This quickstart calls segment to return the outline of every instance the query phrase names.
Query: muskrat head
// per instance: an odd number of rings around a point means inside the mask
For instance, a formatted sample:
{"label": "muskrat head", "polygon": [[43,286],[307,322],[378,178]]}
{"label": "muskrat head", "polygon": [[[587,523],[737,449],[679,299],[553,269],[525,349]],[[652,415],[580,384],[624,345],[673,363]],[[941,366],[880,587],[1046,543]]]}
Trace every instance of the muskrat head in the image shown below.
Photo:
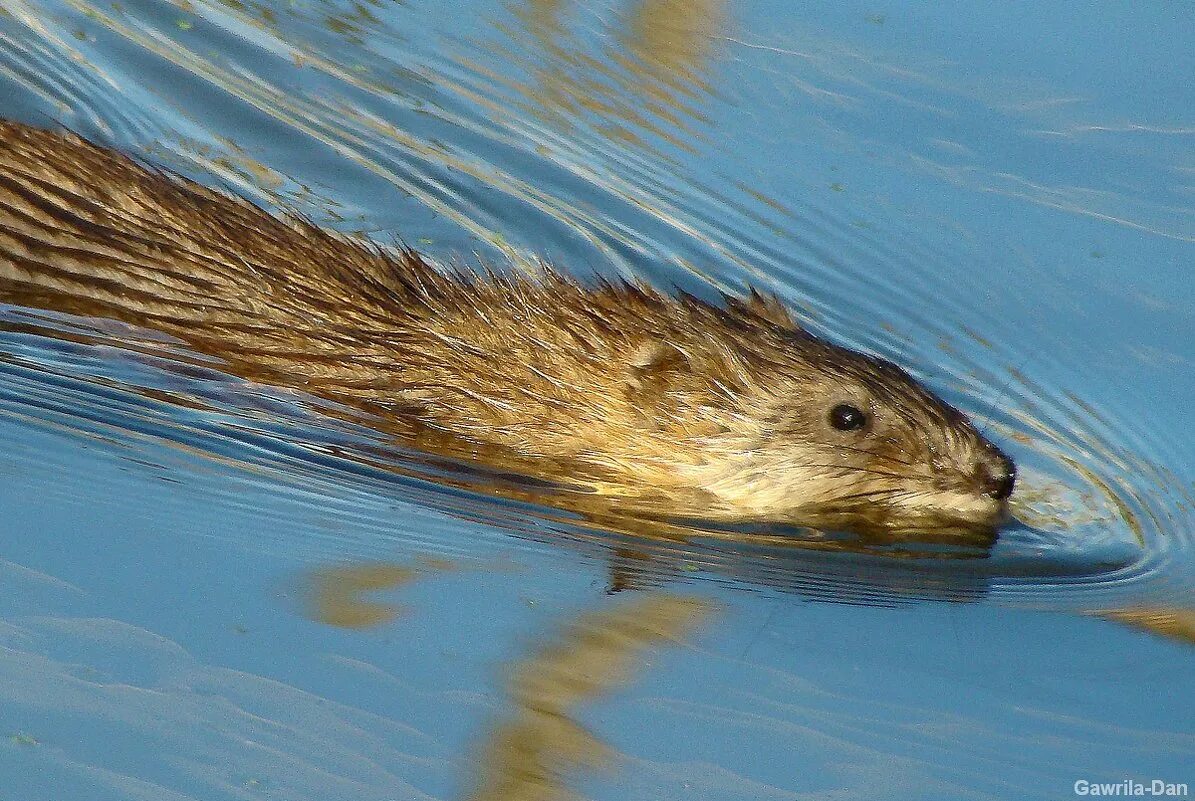
{"label": "muskrat head", "polygon": [[1016,474],[1013,462],[980,434],[966,416],[930,392],[899,367],[887,361],[838,347],[793,327],[770,325],[760,319],[744,337],[733,334],[686,343],[683,364],[672,356],[671,378],[658,378],[657,400],[664,403],[672,432],[689,433],[684,451],[694,457],[676,471],[682,481],[696,484],[713,498],[713,515],[727,520],[784,522],[872,534],[899,533],[949,536],[955,532],[994,531],[1005,517]]}

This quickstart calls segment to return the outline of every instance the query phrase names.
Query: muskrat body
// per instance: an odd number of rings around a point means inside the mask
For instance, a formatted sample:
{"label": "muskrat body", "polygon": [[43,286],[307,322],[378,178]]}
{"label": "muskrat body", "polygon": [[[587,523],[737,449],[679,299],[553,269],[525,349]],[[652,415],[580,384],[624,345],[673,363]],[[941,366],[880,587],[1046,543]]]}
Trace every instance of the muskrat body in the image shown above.
{"label": "muskrat body", "polygon": [[625,282],[581,283],[551,269],[534,276],[438,270],[411,250],[388,250],[326,231],[300,218],[275,216],[247,202],[153,169],[71,135],[0,121],[0,300],[127,321],[178,336],[199,351],[221,357],[233,372],[255,380],[295,387],[402,422],[399,428],[421,447],[552,480],[580,483],[626,510],[732,522],[779,522],[875,532],[991,529],[1003,519],[1014,478],[1013,464],[957,411],[889,362],[838,347],[799,328],[776,300],[756,293],[718,305]]}

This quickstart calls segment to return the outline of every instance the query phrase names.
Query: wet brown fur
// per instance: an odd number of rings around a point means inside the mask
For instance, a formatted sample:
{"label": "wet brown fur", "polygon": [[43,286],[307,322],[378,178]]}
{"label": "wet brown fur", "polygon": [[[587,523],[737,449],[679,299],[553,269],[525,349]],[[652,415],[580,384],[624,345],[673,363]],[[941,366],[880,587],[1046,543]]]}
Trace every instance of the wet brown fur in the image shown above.
{"label": "wet brown fur", "polygon": [[[74,136],[0,121],[0,299],[134,323],[168,332],[227,362],[230,370],[254,380],[292,386],[399,420],[416,444],[555,479],[580,482],[632,509],[729,521],[772,520],[874,530],[992,526],[1005,510],[980,487],[998,454],[959,413],[887,362],[843,349],[804,332],[775,299],[756,294],[717,305],[620,281],[587,286],[549,268],[536,275],[443,271],[411,250],[389,250],[331,233],[299,218],[274,216],[249,203],[145,166]],[[828,427],[827,410],[840,401],[860,405],[873,420],[866,432],[845,433]]]}

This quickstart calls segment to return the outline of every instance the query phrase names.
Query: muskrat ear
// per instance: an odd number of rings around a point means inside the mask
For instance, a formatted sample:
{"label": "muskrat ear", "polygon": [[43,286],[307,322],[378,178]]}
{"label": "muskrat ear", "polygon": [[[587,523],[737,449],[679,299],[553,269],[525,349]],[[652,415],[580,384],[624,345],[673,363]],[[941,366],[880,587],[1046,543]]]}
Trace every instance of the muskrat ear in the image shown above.
{"label": "muskrat ear", "polygon": [[629,362],[637,380],[644,381],[659,377],[676,370],[688,370],[690,366],[690,357],[676,345],[665,341],[655,340],[644,343],[632,353]]}
{"label": "muskrat ear", "polygon": [[689,355],[673,344],[661,341],[653,341],[644,344],[631,354],[626,382],[627,396],[643,415],[645,424],[653,425],[661,404],[668,396],[668,390],[678,379],[692,373]]}
{"label": "muskrat ear", "polygon": [[794,320],[786,307],[776,295],[770,292],[761,292],[754,287],[749,287],[748,295],[743,299],[728,297],[726,302],[728,310],[737,313],[741,316],[753,316],[773,323],[783,328],[795,331],[800,329],[799,324]]}

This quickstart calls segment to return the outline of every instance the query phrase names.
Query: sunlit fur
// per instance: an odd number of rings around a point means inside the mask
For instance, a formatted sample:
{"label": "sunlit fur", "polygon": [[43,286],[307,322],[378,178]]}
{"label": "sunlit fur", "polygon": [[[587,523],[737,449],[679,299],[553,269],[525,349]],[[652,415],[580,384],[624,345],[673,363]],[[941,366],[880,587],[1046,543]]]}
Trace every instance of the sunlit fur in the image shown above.
{"label": "sunlit fur", "polygon": [[[329,233],[301,219],[275,217],[248,203],[149,168],[72,136],[0,122],[0,299],[137,323],[176,335],[250,379],[294,386],[386,416],[417,445],[584,487],[629,511],[729,521],[776,521],[873,531],[993,526],[1004,515],[1004,502],[984,495],[983,468],[999,455],[964,417],[891,364],[837,347],[799,329],[775,300],[752,293],[746,300],[712,303],[620,282],[582,284],[560,273],[482,275],[436,269],[410,250],[391,251]],[[829,424],[829,409],[846,402],[868,412],[869,425],[862,431],[840,432]]]}

